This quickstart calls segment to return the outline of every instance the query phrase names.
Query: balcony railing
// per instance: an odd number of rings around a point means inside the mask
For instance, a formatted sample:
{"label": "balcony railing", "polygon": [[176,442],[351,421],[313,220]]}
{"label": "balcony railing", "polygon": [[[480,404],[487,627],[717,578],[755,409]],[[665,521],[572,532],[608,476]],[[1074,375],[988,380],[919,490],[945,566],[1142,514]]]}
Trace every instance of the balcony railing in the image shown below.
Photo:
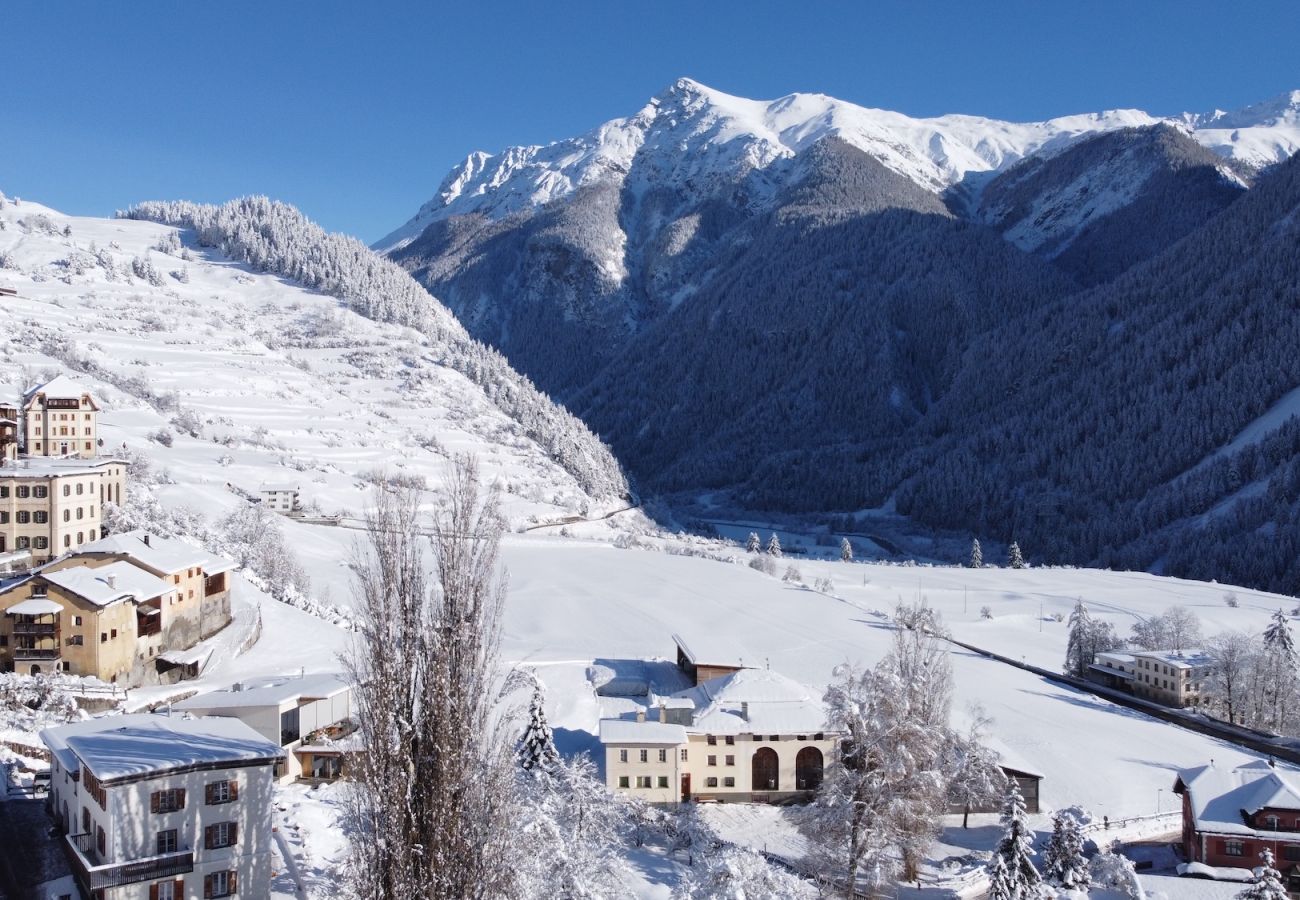
{"label": "balcony railing", "polygon": [[15,659],[31,659],[56,660],[60,658],[60,652],[58,649],[26,648],[17,646],[13,648],[13,655]]}
{"label": "balcony railing", "polygon": [[87,893],[142,882],[172,877],[193,872],[193,851],[186,849],[137,860],[113,864],[100,864],[92,834],[67,835],[65,848],[78,881]]}
{"label": "balcony railing", "polygon": [[14,623],[12,627],[15,634],[32,634],[53,635],[57,633],[59,626],[55,623]]}

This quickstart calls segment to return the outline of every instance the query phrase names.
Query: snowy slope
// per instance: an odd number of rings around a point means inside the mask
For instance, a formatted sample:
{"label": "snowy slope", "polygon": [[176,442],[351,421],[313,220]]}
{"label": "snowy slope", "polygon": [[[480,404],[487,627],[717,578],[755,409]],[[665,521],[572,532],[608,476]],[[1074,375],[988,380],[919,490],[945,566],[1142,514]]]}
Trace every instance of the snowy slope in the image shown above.
{"label": "snowy slope", "polygon": [[[0,393],[12,398],[47,372],[68,368],[100,398],[106,410],[102,435],[108,451],[123,444],[148,452],[157,467],[169,469],[179,502],[214,511],[242,502],[225,485],[253,492],[263,480],[301,483],[304,501],[326,512],[361,512],[370,474],[383,470],[433,480],[453,453],[471,452],[506,492],[508,514],[518,522],[574,514],[607,501],[592,497],[475,383],[441,363],[428,339],[411,329],[374,322],[340,307],[339,301],[192,246],[152,250],[178,230],[149,222],[68,217],[29,201],[7,202],[0,211],[0,284],[19,292],[0,301]],[[131,272],[137,260],[148,263],[158,284]],[[173,445],[165,448],[153,437],[161,430],[171,432]]]}
{"label": "snowy slope", "polygon": [[1219,112],[1159,118],[1138,110],[1117,110],[1059,117],[1040,122],[1015,123],[968,115],[913,118],[896,112],[862,107],[820,94],[794,94],[769,102],[734,97],[684,77],[655,97],[637,115],[608,122],[584,135],[543,146],[514,147],[495,155],[476,151],[454,169],[412,219],[375,244],[386,253],[405,246],[431,224],[454,216],[473,214],[496,219],[564,197],[584,186],[600,183],[625,184],[637,193],[651,186],[688,186],[702,197],[713,187],[785,161],[825,137],[834,135],[930,190],[940,192],[974,176],[996,173],[1027,157],[1057,151],[1077,138],[1121,128],[1169,122],[1189,132],[1193,138],[1225,157],[1258,166],[1279,162],[1300,148],[1300,91],[1230,113]]}

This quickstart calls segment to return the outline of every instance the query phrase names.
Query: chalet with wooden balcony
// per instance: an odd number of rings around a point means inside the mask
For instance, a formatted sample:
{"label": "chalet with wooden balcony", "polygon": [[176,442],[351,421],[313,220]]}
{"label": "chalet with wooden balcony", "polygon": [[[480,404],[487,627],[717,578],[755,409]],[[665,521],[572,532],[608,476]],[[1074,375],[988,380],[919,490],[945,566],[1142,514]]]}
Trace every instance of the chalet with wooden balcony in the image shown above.
{"label": "chalet with wooden balcony", "polygon": [[179,900],[197,897],[266,896],[271,873],[273,770],[283,752],[237,719],[140,714],[102,717],[42,731],[41,737],[51,754],[50,808],[82,896],[110,900]]}
{"label": "chalet with wooden balcony", "polygon": [[57,560],[44,568],[52,570],[68,565],[102,566],[115,561],[127,561],[173,585],[175,596],[161,609],[160,626],[164,635],[163,642],[169,649],[186,648],[224,628],[231,620],[230,602],[231,578],[235,563],[180,540],[166,538],[139,529],[106,537],[81,547],[77,554],[67,560]]}
{"label": "chalet with wooden balcony", "polygon": [[1182,797],[1183,830],[1182,835],[1183,850],[1188,860],[1215,867],[1252,868],[1259,865],[1260,853],[1266,848],[1272,851],[1278,868],[1287,879],[1292,889],[1300,888],[1300,781],[1296,772],[1279,769],[1273,761],[1260,760],[1234,767],[1218,766],[1212,761],[1207,765],[1180,771],[1172,790]]}

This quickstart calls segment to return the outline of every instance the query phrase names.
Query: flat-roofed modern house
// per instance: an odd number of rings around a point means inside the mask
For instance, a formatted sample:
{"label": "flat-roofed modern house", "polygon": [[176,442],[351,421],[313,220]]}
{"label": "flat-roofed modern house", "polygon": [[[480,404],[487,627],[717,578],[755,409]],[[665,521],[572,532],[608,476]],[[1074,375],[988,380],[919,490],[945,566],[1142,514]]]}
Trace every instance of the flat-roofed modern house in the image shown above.
{"label": "flat-roofed modern house", "polygon": [[807,798],[821,783],[825,766],[838,750],[840,735],[826,730],[826,708],[809,688],[770,670],[745,668],[710,679],[666,698],[650,697],[649,708],[630,719],[605,719],[600,722],[600,739],[605,751],[606,784],[613,790],[657,803],[695,800],[743,802],[783,802]]}
{"label": "flat-roofed modern house", "polygon": [[267,509],[284,515],[288,515],[300,509],[300,489],[297,484],[283,483],[264,483],[259,486],[259,497]]}
{"label": "flat-roofed modern house", "polygon": [[1182,797],[1182,842],[1186,860],[1211,866],[1251,869],[1260,864],[1259,855],[1266,848],[1272,851],[1278,869],[1282,871],[1292,889],[1300,887],[1300,785],[1294,773],[1279,771],[1271,761],[1257,760],[1237,767],[1218,766],[1214,763],[1180,771],[1172,789]]}
{"label": "flat-roofed modern house", "polygon": [[350,746],[345,739],[355,727],[350,683],[338,673],[283,677],[233,685],[229,689],[196,695],[173,705],[174,711],[200,715],[238,718],[267,740],[271,740],[286,751],[286,758],[275,774],[280,781],[303,779],[331,781],[343,774]]}
{"label": "flat-roofed modern house", "polygon": [[29,456],[92,458],[97,455],[98,440],[97,421],[99,406],[88,390],[65,375],[60,375],[49,381],[32,388],[24,394],[20,411],[24,453]]}
{"label": "flat-roofed modern house", "polygon": [[184,900],[221,897],[266,898],[270,896],[273,770],[283,751],[236,719],[139,714],[103,717],[45,730],[40,735],[51,755],[50,809],[64,835],[64,846],[83,897],[105,900]]}

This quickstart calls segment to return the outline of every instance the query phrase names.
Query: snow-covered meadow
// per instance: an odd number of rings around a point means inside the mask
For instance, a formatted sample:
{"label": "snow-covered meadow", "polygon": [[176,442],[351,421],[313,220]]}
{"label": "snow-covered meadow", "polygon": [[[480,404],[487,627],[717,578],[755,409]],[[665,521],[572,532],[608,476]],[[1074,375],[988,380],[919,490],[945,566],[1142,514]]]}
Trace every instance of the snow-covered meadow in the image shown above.
{"label": "snow-covered meadow", "polygon": [[[0,208],[0,285],[19,292],[0,298],[0,397],[12,397],[47,371],[66,366],[101,399],[105,451],[123,446],[149,460],[157,500],[216,522],[265,482],[297,482],[307,503],[324,513],[363,514],[380,470],[436,484],[451,452],[471,451],[502,492],[512,527],[613,510],[617,502],[592,498],[471,381],[425,357],[420,336],[399,326],[377,324],[341,308],[336,300],[205,252],[170,243],[173,228],[144,222],[69,218],[26,201]],[[873,663],[886,653],[895,605],[922,599],[938,611],[959,641],[1058,670],[1065,656],[1065,617],[1078,599],[1126,635],[1134,622],[1178,604],[1197,613],[1208,636],[1225,629],[1263,630],[1270,613],[1295,606],[1293,598],[1143,574],[1071,569],[972,569],[799,559],[779,560],[775,577],[754,570],[741,547],[653,533],[635,511],[571,528],[509,534],[502,547],[509,585],[502,653],[510,664],[532,667],[548,687],[549,712],[562,748],[592,748],[602,706],[585,674],[594,661],[673,657],[672,634],[682,634],[699,652],[770,667],[813,686],[824,685],[840,662]],[[1251,756],[1231,745],[1168,725],[1013,667],[955,648],[956,716],[981,706],[998,744],[1041,773],[1044,808],[1079,806],[1114,820],[1172,810],[1174,772],[1213,759],[1229,766]],[[132,706],[265,674],[336,670],[350,634],[316,616],[276,603],[242,580],[235,591],[237,625],[261,605],[263,637],[244,654],[219,653],[198,681],[131,692]],[[286,789],[278,813],[286,866],[317,896],[327,896],[345,850],[336,830],[337,792]],[[348,559],[362,533],[345,527],[284,521],[285,539],[310,576],[312,598],[343,606],[352,603]],[[666,897],[677,864],[650,850],[632,855],[645,897]],[[746,843],[746,818],[729,812],[730,839]],[[761,846],[768,831],[754,827],[747,841]],[[136,258],[150,261],[145,276],[132,274]],[[797,568],[798,580],[782,580],[788,565]]]}

